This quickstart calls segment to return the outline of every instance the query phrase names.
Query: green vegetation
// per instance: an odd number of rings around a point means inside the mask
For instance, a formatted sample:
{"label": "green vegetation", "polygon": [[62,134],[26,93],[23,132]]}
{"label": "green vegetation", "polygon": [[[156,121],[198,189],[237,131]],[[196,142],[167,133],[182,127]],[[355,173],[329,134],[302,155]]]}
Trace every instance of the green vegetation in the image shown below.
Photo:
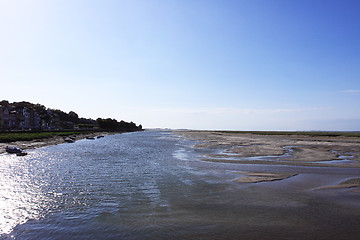
{"label": "green vegetation", "polygon": [[309,131],[305,132],[301,131],[216,131],[214,132],[225,133],[246,134],[267,135],[298,135],[307,136],[318,137],[322,136],[327,137],[360,137],[360,132],[337,132],[317,131]]}
{"label": "green vegetation", "polygon": [[136,125],[135,123],[131,122],[130,123],[123,121],[118,122],[117,120],[109,118],[106,119],[98,118],[97,121],[98,126],[102,129],[106,131],[114,131],[125,132],[140,131],[142,130],[142,126],[141,125],[137,126]]}
{"label": "green vegetation", "polygon": [[6,100],[0,101],[0,131],[53,131],[73,131],[78,130],[82,131],[87,130],[98,130],[99,128],[106,131],[117,131],[121,132],[142,131],[142,125],[137,126],[132,122],[119,121],[109,118],[105,119],[99,118],[96,120],[89,118],[81,118],[73,111],[67,113],[57,109],[51,109],[39,104],[35,104],[28,102],[15,102],[11,103]]}
{"label": "green vegetation", "polygon": [[80,118],[77,113],[71,111],[67,113],[60,110],[47,108],[45,106],[28,102],[15,102],[11,103],[6,100],[0,101],[0,143],[14,142],[19,141],[30,141],[38,139],[43,139],[50,138],[54,136],[63,136],[87,134],[99,131],[118,132],[126,132],[141,131],[143,127],[132,122],[119,121],[109,118],[105,119],[99,118],[96,120],[89,118]]}
{"label": "green vegetation", "polygon": [[81,129],[94,129],[95,125],[94,127],[94,124],[78,124],[78,128]]}
{"label": "green vegetation", "polygon": [[49,138],[55,136],[67,136],[77,134],[82,134],[86,132],[25,132],[17,133],[11,132],[13,133],[0,133],[0,142],[4,143],[6,142],[25,141],[32,141],[30,140]]}

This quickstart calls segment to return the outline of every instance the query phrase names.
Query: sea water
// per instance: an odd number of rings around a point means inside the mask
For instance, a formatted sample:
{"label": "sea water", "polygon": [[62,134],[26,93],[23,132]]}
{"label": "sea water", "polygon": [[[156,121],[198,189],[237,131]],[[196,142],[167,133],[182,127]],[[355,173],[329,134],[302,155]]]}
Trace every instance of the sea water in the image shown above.
{"label": "sea water", "polygon": [[[145,131],[141,132],[112,135],[94,140],[83,140],[70,144],[63,144],[30,150],[27,156],[19,157],[8,154],[0,154],[0,239],[357,239],[360,235],[360,195],[344,191],[315,191],[314,186],[324,184],[335,183],[346,177],[360,176],[358,169],[316,168],[306,168],[213,163],[200,161],[201,156],[211,150],[194,148],[195,142],[187,140],[168,131]],[[272,183],[244,184],[233,182],[240,175],[236,172],[249,170],[266,171],[291,171],[299,173],[296,177]]]}

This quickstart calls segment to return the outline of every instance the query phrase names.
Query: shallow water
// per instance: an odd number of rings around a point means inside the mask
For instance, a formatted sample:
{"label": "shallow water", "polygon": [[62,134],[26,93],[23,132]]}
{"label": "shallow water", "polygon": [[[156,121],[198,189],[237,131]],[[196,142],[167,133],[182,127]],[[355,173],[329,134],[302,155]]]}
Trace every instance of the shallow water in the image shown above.
{"label": "shallow water", "polygon": [[[169,132],[153,131],[140,132],[108,136],[94,141],[84,140],[71,144],[64,144],[32,150],[28,156],[20,157],[7,154],[0,154],[0,238],[5,239],[357,239],[360,235],[360,195],[341,190],[335,191],[319,191],[313,190],[318,186],[337,183],[346,178],[359,176],[359,169],[316,168],[302,167],[227,164],[204,162],[197,160],[211,150],[193,148],[194,142],[188,141]],[[259,171],[296,172],[300,175],[279,182],[251,184],[241,184],[231,181],[239,176],[235,171]]]}

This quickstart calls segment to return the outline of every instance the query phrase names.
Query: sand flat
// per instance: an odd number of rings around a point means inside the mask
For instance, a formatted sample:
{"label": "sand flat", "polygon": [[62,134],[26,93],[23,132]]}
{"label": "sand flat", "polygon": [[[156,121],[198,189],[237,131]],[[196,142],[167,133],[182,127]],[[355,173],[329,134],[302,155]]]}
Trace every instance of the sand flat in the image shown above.
{"label": "sand flat", "polygon": [[[247,164],[257,164],[262,165],[266,164],[275,165],[304,166],[325,167],[339,167],[360,168],[360,138],[354,137],[331,137],[321,136],[317,137],[304,135],[261,135],[246,133],[230,133],[206,131],[179,131],[175,133],[199,142],[195,146],[196,148],[223,149],[222,153],[214,154],[209,154],[202,158],[204,161],[230,163]],[[267,158],[270,156],[276,156],[270,160]],[[255,160],[251,157],[259,157]]]}
{"label": "sand flat", "polygon": [[[360,186],[358,180],[349,181],[349,178],[353,179],[358,177],[357,170],[360,166],[360,137],[292,135],[263,135],[251,133],[235,132],[191,131],[176,131],[175,134],[180,135],[188,139],[196,141],[195,148],[206,149],[198,159],[204,162],[213,163],[216,168],[221,168],[228,169],[243,175],[243,176],[231,180],[238,183],[252,183],[266,182],[270,183],[279,181],[280,185],[273,183],[280,187],[282,180],[298,175],[300,176],[292,182],[292,187],[308,191],[326,189],[348,189],[348,191],[343,191],[342,194],[346,192],[360,193]],[[337,181],[342,183],[337,185],[332,184]],[[223,165],[215,165],[219,163]]]}
{"label": "sand flat", "polygon": [[[335,185],[324,186],[322,187],[316,189],[318,190],[335,189],[339,189],[356,188],[360,188],[360,178],[352,178]],[[356,192],[360,193],[360,189],[356,189],[352,191],[355,192]]]}
{"label": "sand flat", "polygon": [[298,174],[284,173],[277,173],[259,172],[236,172],[238,173],[247,176],[241,177],[240,177],[234,180],[235,182],[244,183],[255,183],[262,182],[277,181],[289,178],[297,175]]}

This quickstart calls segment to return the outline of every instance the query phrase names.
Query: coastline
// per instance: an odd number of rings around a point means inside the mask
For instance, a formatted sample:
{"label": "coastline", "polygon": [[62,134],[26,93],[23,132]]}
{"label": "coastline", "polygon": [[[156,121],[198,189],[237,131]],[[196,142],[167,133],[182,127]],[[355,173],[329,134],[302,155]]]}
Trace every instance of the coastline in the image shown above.
{"label": "coastline", "polygon": [[217,149],[219,153],[204,154],[203,161],[230,163],[249,164],[281,165],[315,167],[341,167],[360,168],[360,137],[327,137],[325,136],[317,137],[302,135],[261,135],[245,133],[228,133],[212,131],[175,131],[175,133],[189,139],[197,141],[195,148],[202,149]]}
{"label": "coastline", "polygon": [[[184,137],[188,139],[198,141],[194,148],[215,150],[219,153],[215,153],[204,154],[200,160],[206,162],[235,164],[240,165],[267,166],[265,165],[278,166],[307,167],[340,168],[360,168],[360,138],[355,137],[321,137],[299,136],[260,135],[245,133],[226,133],[211,131],[172,131],[176,134]],[[237,174],[242,175],[232,181],[242,183],[248,183],[271,182],[284,180],[300,174],[296,172],[256,171],[233,171]],[[0,143],[0,154],[6,153],[5,147],[9,145],[17,146],[23,150],[33,149],[65,143],[67,137],[59,136],[53,136],[49,138],[40,139],[29,141],[19,141],[7,143]],[[354,179],[355,183],[323,186],[316,189],[321,190],[351,188],[360,193],[360,183]],[[119,134],[115,132],[95,132],[93,133],[80,134],[72,136],[76,141],[90,137]]]}
{"label": "coastline", "polygon": [[[0,143],[0,154],[6,153],[6,149],[5,151],[6,146],[14,146],[18,147],[23,150],[26,150],[39,148],[47,146],[56,145],[66,143],[65,139],[69,137],[59,136],[53,136],[49,138],[37,139],[29,141],[18,141],[6,143]],[[118,134],[115,132],[95,132],[91,133],[86,133],[74,135],[70,136],[75,139],[74,141],[85,139],[89,137],[94,137],[102,135],[102,136],[109,135]]]}

